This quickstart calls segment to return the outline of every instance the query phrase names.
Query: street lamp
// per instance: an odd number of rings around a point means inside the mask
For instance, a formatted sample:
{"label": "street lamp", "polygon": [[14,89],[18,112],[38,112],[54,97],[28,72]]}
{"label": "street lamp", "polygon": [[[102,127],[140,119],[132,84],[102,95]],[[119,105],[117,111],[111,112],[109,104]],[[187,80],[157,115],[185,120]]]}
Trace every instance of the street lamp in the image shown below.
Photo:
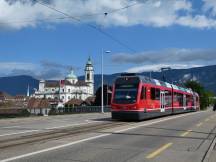
{"label": "street lamp", "polygon": [[104,51],[102,48],[101,59],[101,113],[104,113],[104,96],[103,91],[104,91],[103,86],[104,82],[103,84],[103,72],[104,74],[103,69],[103,57],[104,53],[111,53],[111,51]]}

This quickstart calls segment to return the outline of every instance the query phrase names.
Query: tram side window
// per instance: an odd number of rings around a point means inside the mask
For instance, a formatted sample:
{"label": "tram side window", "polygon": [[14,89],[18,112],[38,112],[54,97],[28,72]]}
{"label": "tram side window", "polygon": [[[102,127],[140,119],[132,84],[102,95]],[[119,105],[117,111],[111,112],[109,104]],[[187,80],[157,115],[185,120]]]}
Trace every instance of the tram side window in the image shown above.
{"label": "tram side window", "polygon": [[199,100],[198,96],[197,98],[196,96],[196,102],[200,101]]}
{"label": "tram side window", "polygon": [[183,106],[183,94],[178,93],[178,98],[179,106]]}
{"label": "tram side window", "polygon": [[160,89],[155,88],[151,88],[151,99],[154,100],[160,100]]}
{"label": "tram side window", "polygon": [[195,97],[193,96],[191,96],[192,106],[196,106],[194,105],[195,103]]}
{"label": "tram side window", "polygon": [[178,97],[176,92],[174,92],[174,102],[178,102]]}
{"label": "tram side window", "polygon": [[151,99],[154,100],[155,100],[156,96],[155,95],[155,88],[151,88]]}
{"label": "tram side window", "polygon": [[155,98],[156,100],[160,100],[160,89],[154,89],[156,90],[155,94]]}
{"label": "tram side window", "polygon": [[146,87],[142,87],[141,93],[141,97],[139,97],[143,100],[146,99]]}
{"label": "tram side window", "polygon": [[171,91],[165,91],[165,96],[166,104],[167,106],[171,106],[172,104],[172,96]]}
{"label": "tram side window", "polygon": [[188,106],[191,101],[192,100],[190,95],[186,95],[186,103]]}

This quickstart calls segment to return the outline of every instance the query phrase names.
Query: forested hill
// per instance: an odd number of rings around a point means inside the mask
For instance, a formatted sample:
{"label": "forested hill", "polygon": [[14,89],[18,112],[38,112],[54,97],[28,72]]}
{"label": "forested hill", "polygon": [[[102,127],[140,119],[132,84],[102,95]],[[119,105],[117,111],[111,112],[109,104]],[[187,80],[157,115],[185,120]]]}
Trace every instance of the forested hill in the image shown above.
{"label": "forested hill", "polygon": [[[151,76],[156,79],[163,80],[165,75],[165,77],[166,81],[172,83],[181,83],[187,80],[196,80],[202,84],[207,89],[213,91],[216,95],[216,65],[212,66],[208,66],[195,68],[187,69],[173,69],[163,72],[151,72]],[[0,77],[0,91],[3,91],[8,93],[12,95],[21,94],[26,94],[28,84],[30,87],[30,91],[33,92],[34,88],[38,88],[39,81],[30,76],[26,76],[22,76]],[[107,83],[111,85],[115,79],[119,74],[114,74],[110,75],[104,75],[104,84],[108,84]],[[95,91],[100,85],[101,87],[101,75],[97,74],[95,76]],[[141,73],[141,75],[150,76],[150,72],[143,72],[145,73]],[[84,76],[80,76],[79,79],[84,79]]]}

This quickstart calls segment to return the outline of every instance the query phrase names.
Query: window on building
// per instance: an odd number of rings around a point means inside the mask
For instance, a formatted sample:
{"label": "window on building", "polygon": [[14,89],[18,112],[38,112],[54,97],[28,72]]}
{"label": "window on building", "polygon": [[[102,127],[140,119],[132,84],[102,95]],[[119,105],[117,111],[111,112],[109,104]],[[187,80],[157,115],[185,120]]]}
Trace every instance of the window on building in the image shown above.
{"label": "window on building", "polygon": [[62,96],[62,99],[64,99],[64,96]]}
{"label": "window on building", "polygon": [[62,89],[62,92],[64,92],[64,89]]}
{"label": "window on building", "polygon": [[70,100],[70,96],[68,96],[69,101]]}
{"label": "window on building", "polygon": [[91,74],[87,73],[87,80],[90,80],[90,75]]}
{"label": "window on building", "polygon": [[68,89],[69,94],[70,93],[70,89]]}

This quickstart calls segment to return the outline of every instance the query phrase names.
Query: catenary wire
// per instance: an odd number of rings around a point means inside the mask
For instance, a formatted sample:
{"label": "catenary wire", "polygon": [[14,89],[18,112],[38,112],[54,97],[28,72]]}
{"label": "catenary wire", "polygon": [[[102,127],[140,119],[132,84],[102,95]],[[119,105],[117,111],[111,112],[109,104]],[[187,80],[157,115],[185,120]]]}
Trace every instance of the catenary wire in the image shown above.
{"label": "catenary wire", "polygon": [[[60,13],[64,15],[64,17],[58,17],[50,18],[50,17],[42,19],[32,20],[14,21],[10,21],[10,20],[7,22],[0,22],[0,24],[7,25],[5,24],[18,23],[18,24],[30,22],[36,22],[34,21],[40,22],[52,20],[57,20],[72,19],[79,22],[81,22],[83,21],[79,18],[89,17],[99,15],[112,14],[118,12],[122,10],[124,10],[137,5],[141,5],[150,0],[138,1],[140,2],[136,1],[134,3],[126,5],[126,6],[116,9],[111,10],[107,12],[102,13],[98,13],[88,14],[81,16],[78,17],[72,16],[68,14],[56,9],[48,4],[37,0],[34,0],[34,2],[49,8],[56,11],[56,12]],[[92,28],[103,34],[122,46],[123,46],[129,50],[133,52],[136,52],[136,50],[135,50],[119,40],[110,34],[106,32],[94,25],[88,23],[87,25]]]}
{"label": "catenary wire", "polygon": [[[150,0],[145,0],[145,1],[141,1],[137,2],[137,1],[132,4],[125,5],[124,7],[119,8],[115,9],[105,12],[102,13],[102,12],[95,13],[82,15],[83,16],[75,16],[81,18],[96,16],[98,15],[99,16],[104,16],[105,13],[109,14],[109,15],[120,11],[123,10],[130,8],[137,5],[142,5],[146,2]],[[19,24],[29,22],[33,22],[37,21],[40,22],[52,20],[59,20],[70,19],[70,17],[66,16],[62,17],[49,17],[42,19],[30,19],[14,20],[9,20],[6,22],[0,22],[0,24],[17,24],[15,23]]]}
{"label": "catenary wire", "polygon": [[[114,41],[120,45],[133,52],[135,52],[137,51],[126,44],[116,38],[110,34],[97,27],[98,26],[88,23],[86,23],[87,26],[99,32],[109,38]],[[82,22],[82,20],[78,18],[66,13],[59,10],[55,8],[50,6],[49,4],[35,0],[35,2],[48,8],[61,14],[71,19],[80,23]]]}

